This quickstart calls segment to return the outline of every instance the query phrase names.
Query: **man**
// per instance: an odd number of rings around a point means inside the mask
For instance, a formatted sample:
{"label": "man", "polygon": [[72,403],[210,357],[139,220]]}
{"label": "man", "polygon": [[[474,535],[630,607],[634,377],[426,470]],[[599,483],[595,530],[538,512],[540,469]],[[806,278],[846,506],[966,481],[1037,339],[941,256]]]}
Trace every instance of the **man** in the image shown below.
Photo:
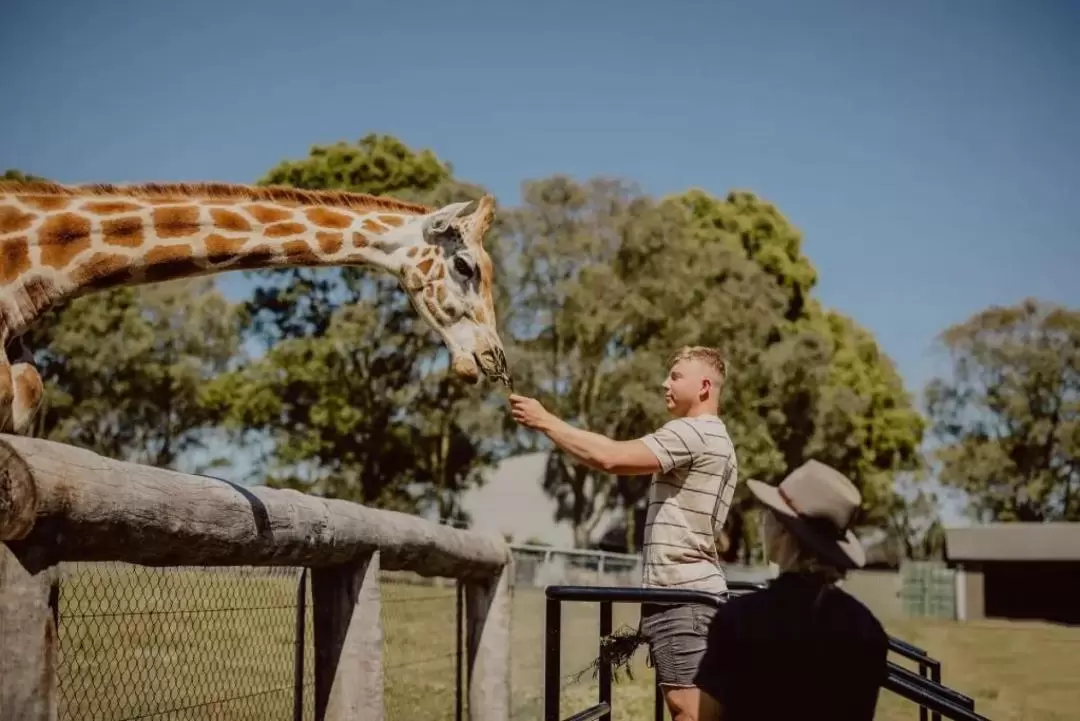
{"label": "man", "polygon": [[888,638],[880,623],[864,605],[835,585],[849,569],[864,566],[865,552],[849,528],[862,497],[849,479],[827,465],[811,460],[794,471],[776,487],[749,479],[748,488],[763,505],[764,534],[768,559],[780,567],[780,575],[764,590],[731,599],[716,613],[708,637],[708,648],[697,675],[697,684],[719,704],[719,717],[726,721],[812,718],[869,721],[873,718],[881,683],[886,679]]}
{"label": "man", "polygon": [[[654,588],[694,589],[719,594],[727,590],[725,574],[719,560],[715,540],[725,523],[737,480],[737,459],[727,430],[719,415],[719,404],[726,380],[726,363],[718,350],[694,345],[675,352],[664,385],[666,407],[674,418],[655,432],[633,441],[616,441],[599,434],[572,427],[543,408],[536,400],[518,395],[510,396],[511,413],[517,422],[546,434],[558,447],[592,469],[619,475],[655,475],[650,487],[643,548],[643,586]],[[706,644],[707,630],[715,609],[704,604],[676,606],[643,606],[641,633],[649,645],[653,663],[673,721],[711,721],[710,700],[699,692],[693,681]]]}

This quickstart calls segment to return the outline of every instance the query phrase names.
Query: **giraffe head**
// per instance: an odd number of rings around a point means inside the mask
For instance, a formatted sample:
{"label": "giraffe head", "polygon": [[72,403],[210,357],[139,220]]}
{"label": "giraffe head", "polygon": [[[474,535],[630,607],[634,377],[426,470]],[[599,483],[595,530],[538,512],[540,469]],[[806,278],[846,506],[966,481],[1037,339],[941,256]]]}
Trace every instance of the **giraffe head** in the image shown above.
{"label": "giraffe head", "polygon": [[478,382],[481,374],[512,388],[512,378],[496,325],[493,297],[493,263],[483,244],[484,237],[490,228],[494,217],[494,199],[485,195],[471,214],[464,213],[471,202],[452,203],[423,215],[406,218],[404,224],[386,234],[387,240],[397,235],[400,243],[401,265],[398,272],[403,287],[417,312],[442,339],[450,351],[452,369],[456,375],[473,383]]}

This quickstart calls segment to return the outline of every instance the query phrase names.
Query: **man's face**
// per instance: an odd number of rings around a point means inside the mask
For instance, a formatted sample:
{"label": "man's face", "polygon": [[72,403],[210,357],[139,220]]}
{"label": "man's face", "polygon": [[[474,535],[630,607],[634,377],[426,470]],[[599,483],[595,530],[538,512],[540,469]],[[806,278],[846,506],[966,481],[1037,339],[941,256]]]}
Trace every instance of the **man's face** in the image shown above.
{"label": "man's face", "polygon": [[676,416],[684,416],[697,403],[704,399],[707,388],[705,384],[706,378],[702,364],[694,360],[683,360],[676,363],[670,368],[668,376],[663,384],[666,405],[669,411]]}

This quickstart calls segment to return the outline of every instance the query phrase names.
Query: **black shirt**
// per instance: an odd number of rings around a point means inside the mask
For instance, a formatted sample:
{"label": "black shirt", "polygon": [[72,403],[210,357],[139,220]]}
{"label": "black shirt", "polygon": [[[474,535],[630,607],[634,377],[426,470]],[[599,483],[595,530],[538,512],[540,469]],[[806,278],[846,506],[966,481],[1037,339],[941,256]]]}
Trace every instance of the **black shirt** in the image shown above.
{"label": "black shirt", "polygon": [[789,573],[780,575],[766,589],[730,599],[719,609],[710,627],[706,652],[698,672],[697,685],[722,703],[724,721],[767,721],[772,719],[815,718],[849,721],[872,720],[880,687],[885,678],[888,637],[881,624],[863,604],[843,590],[807,576]]}

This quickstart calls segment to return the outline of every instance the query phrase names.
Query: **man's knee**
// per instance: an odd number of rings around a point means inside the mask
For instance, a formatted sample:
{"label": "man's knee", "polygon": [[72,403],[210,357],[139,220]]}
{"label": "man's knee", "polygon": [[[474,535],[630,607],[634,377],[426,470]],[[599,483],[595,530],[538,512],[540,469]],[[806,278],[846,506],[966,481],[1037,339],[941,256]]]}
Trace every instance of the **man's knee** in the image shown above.
{"label": "man's knee", "polygon": [[673,721],[718,721],[718,707],[714,699],[707,693],[696,687],[663,687],[666,702]]}

